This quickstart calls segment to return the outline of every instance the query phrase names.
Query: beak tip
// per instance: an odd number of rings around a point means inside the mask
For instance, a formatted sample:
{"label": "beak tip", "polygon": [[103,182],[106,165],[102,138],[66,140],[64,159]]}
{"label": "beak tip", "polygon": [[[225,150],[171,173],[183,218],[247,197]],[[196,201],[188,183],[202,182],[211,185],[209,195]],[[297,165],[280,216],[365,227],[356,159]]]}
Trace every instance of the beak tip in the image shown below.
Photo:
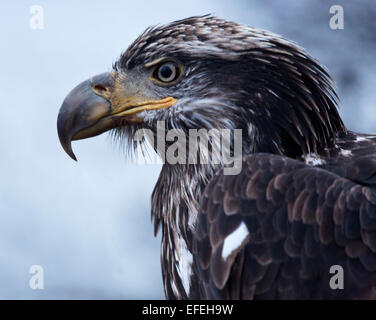
{"label": "beak tip", "polygon": [[71,139],[69,139],[63,138],[59,136],[60,140],[60,143],[64,150],[69,156],[69,157],[75,161],[77,161],[77,159],[72,149],[71,143]]}
{"label": "beak tip", "polygon": [[78,161],[75,155],[72,153],[70,156],[73,160],[77,162]]}
{"label": "beak tip", "polygon": [[74,153],[72,149],[70,142],[69,144],[63,145],[63,147],[67,154],[68,154],[70,158],[77,162],[77,158]]}

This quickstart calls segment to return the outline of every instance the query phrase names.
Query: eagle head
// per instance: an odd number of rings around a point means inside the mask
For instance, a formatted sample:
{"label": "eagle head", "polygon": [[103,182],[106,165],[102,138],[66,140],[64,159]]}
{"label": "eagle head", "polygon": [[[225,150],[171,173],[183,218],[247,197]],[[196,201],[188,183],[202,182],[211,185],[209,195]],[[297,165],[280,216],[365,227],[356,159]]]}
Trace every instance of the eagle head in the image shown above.
{"label": "eagle head", "polygon": [[346,130],[336,109],[337,97],[328,74],[305,50],[273,33],[206,15],[177,21],[164,25],[149,28],[135,40],[114,65],[112,71],[95,76],[75,87],[65,99],[59,113],[57,124],[59,137],[63,148],[75,160],[70,141],[96,136],[109,130],[132,141],[133,135],[140,127],[156,131],[158,121],[165,121],[165,130],[180,129],[186,132],[190,129],[242,129],[244,152],[268,152],[297,157],[329,146],[338,132]]}

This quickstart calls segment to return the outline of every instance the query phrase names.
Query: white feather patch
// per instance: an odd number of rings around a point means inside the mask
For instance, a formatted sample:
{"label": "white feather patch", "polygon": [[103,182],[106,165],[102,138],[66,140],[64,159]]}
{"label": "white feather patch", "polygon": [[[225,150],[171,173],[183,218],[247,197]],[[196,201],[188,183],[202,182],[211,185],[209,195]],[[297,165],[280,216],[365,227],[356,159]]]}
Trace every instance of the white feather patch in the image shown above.
{"label": "white feather patch", "polygon": [[340,149],[340,154],[345,157],[350,157],[352,155],[352,151],[350,150],[348,150]]}
{"label": "white feather patch", "polygon": [[365,137],[357,136],[356,140],[354,141],[357,142],[368,141],[369,139]]}
{"label": "white feather patch", "polygon": [[235,230],[229,235],[225,238],[223,247],[222,252],[222,256],[224,260],[226,260],[232,252],[240,247],[243,243],[249,234],[249,232],[244,222],[242,222],[236,230]]}
{"label": "white feather patch", "polygon": [[317,166],[322,165],[326,163],[320,156],[314,153],[310,153],[302,157],[304,158],[305,163],[310,165]]}
{"label": "white feather patch", "polygon": [[180,236],[178,238],[179,252],[179,256],[177,268],[178,273],[181,279],[181,281],[187,295],[189,295],[190,287],[190,280],[192,272],[192,269],[193,257],[191,253],[187,248],[185,240]]}

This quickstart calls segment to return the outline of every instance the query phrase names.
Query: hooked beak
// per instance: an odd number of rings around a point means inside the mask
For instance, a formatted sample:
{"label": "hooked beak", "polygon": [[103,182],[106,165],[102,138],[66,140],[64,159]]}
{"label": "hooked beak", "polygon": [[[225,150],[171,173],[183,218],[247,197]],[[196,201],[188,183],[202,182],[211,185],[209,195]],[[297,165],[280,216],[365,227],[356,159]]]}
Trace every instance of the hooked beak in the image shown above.
{"label": "hooked beak", "polygon": [[131,123],[143,121],[136,116],[140,111],[165,108],[174,105],[177,101],[175,98],[169,97],[157,100],[143,99],[125,90],[119,90],[119,85],[116,80],[114,73],[103,73],[81,83],[72,90],[65,99],[60,109],[57,121],[57,128],[60,141],[63,148],[70,157],[77,161],[77,159],[73,152],[71,144],[72,141],[96,136],[102,133],[120,126],[127,122]]}

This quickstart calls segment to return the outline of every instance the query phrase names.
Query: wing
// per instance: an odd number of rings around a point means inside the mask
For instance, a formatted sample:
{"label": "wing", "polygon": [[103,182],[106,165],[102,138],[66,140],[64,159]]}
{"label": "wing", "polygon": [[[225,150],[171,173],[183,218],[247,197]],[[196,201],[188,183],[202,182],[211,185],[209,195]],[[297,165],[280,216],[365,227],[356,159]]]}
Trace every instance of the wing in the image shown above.
{"label": "wing", "polygon": [[[376,192],[374,187],[365,183],[361,184],[350,179],[356,177],[361,181],[372,181],[372,172],[376,174],[376,161],[370,159],[344,165],[340,171],[344,176],[282,156],[267,154],[248,155],[244,160],[240,175],[225,176],[221,170],[208,185],[202,197],[194,240],[194,261],[200,280],[201,297],[212,299],[260,299],[264,298],[283,299],[346,298],[376,298]],[[334,276],[341,276],[340,271],[332,273],[331,266],[342,266],[344,278],[344,288],[334,290],[329,286]]]}

